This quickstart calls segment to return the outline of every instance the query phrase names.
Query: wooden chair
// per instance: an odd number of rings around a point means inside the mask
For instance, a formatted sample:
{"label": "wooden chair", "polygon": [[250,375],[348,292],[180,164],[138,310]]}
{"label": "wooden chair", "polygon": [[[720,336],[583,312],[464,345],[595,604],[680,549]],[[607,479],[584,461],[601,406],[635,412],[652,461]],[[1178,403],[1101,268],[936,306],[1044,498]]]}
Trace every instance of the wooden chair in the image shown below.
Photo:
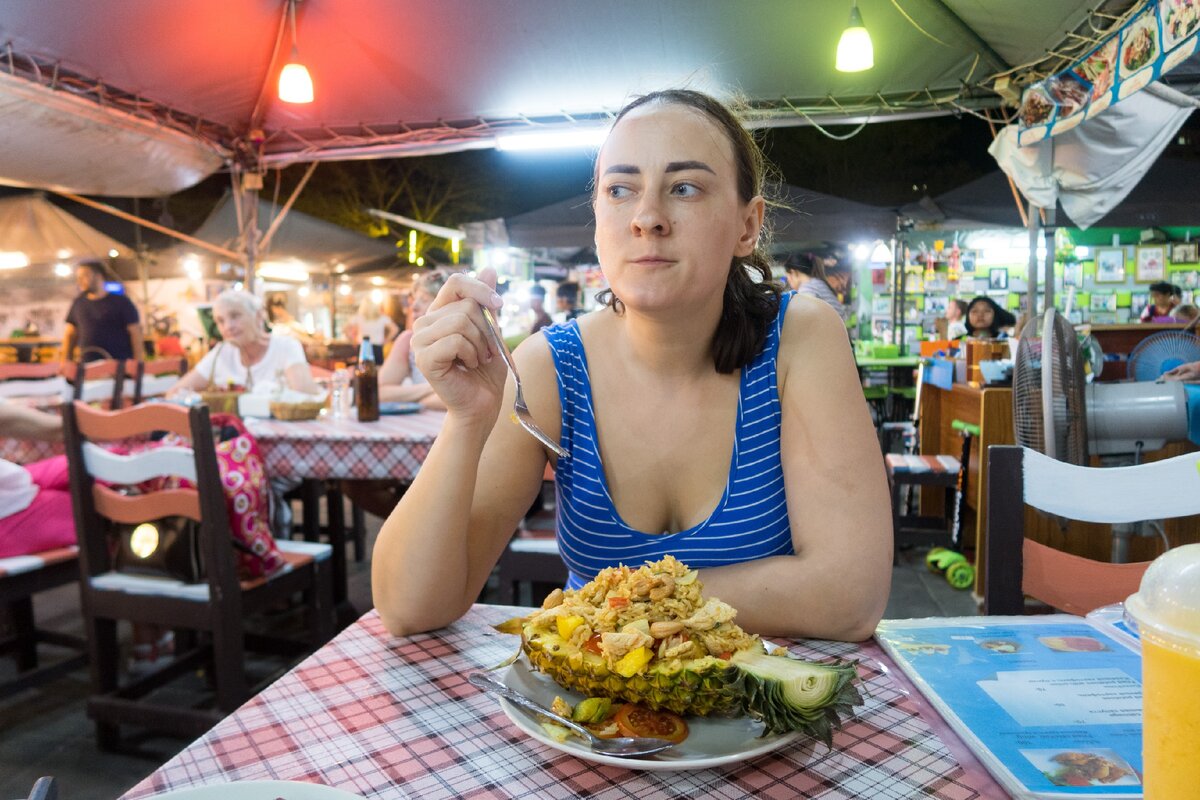
{"label": "wooden chair", "polygon": [[[328,545],[278,541],[289,568],[268,579],[238,582],[227,513],[207,406],[187,408],[162,403],[140,405],[121,411],[102,411],[77,401],[63,409],[75,520],[80,542],[80,590],[91,665],[92,693],[87,705],[88,715],[96,721],[99,745],[108,748],[118,744],[119,725],[131,723],[179,736],[194,738],[253,695],[243,666],[247,647],[294,655],[316,649],[333,634],[331,553]],[[117,525],[149,522],[176,515],[199,522],[201,556],[206,570],[206,580],[194,584],[118,573],[112,570],[108,537]],[[119,679],[118,620],[177,630],[198,644],[163,668],[143,678],[124,682]],[[246,635],[243,618],[282,604],[303,591],[307,610],[306,642],[289,642]],[[148,692],[205,664],[216,692],[211,706],[190,709],[162,704],[146,697]],[[97,441],[125,440],[159,431],[170,431],[190,440],[192,447],[163,447],[128,456],[118,456],[96,445]],[[165,474],[187,478],[195,489],[169,489],[137,495],[125,494],[108,484],[136,484]]]}
{"label": "wooden chair", "polygon": [[[73,546],[34,554],[0,559],[0,611],[6,611],[11,632],[0,640],[0,653],[11,654],[15,661],[17,673],[14,678],[0,685],[0,699],[54,679],[61,675],[82,667],[88,662],[84,653],[86,642],[78,637],[55,631],[39,629],[35,624],[33,598],[38,593],[76,582],[79,576],[77,557],[78,548]],[[71,648],[77,655],[46,665],[39,665],[39,643]]]}
{"label": "wooden chair", "polygon": [[120,409],[123,404],[123,390],[125,378],[125,370],[124,361],[119,359],[105,359],[89,362],[80,361],[64,364],[63,374],[73,387],[71,398],[76,401],[106,403],[110,409]]}
{"label": "wooden chair", "polygon": [[133,405],[139,405],[145,398],[161,397],[187,372],[188,364],[186,357],[163,358],[146,361],[126,361],[125,366],[125,374],[127,382],[123,389],[123,396],[131,399]]}
{"label": "wooden chair", "polygon": [[0,365],[0,398],[9,397],[41,397],[65,399],[70,395],[71,388],[67,381],[61,374],[57,363],[10,363]]}
{"label": "wooden chair", "polygon": [[[549,592],[566,584],[568,573],[560,555],[555,537],[556,511],[553,502],[549,502],[533,515],[523,520],[499,560],[497,566],[498,592],[495,602],[506,605],[518,604],[520,586],[524,583],[530,584],[532,605],[538,606]],[[548,464],[544,473],[542,497],[554,497],[554,471]]]}
{"label": "wooden chair", "polygon": [[993,445],[989,449],[986,579],[984,614],[1017,615],[1025,612],[1025,594],[1067,613],[1084,614],[1105,605],[1120,602],[1136,592],[1149,562],[1118,564],[1100,562],[1060,551],[1025,538],[1025,505],[1071,520],[1105,523],[1123,523],[1200,514],[1200,453],[1190,453],[1169,459],[1127,467],[1100,468],[1082,467],[1051,459],[1029,448]]}

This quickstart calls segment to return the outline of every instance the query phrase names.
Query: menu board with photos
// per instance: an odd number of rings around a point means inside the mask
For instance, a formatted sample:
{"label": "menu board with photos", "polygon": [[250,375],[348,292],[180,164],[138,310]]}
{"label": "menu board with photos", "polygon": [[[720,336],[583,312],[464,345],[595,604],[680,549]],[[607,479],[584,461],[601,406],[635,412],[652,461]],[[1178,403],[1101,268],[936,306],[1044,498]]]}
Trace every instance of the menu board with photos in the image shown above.
{"label": "menu board with photos", "polygon": [[1200,46],[1200,4],[1195,0],[1146,0],[1142,9],[1125,24],[1069,68],[1026,88],[1022,96],[1019,118],[1018,143],[1026,146],[1071,129],[1087,118],[1132,95],[1188,59]]}

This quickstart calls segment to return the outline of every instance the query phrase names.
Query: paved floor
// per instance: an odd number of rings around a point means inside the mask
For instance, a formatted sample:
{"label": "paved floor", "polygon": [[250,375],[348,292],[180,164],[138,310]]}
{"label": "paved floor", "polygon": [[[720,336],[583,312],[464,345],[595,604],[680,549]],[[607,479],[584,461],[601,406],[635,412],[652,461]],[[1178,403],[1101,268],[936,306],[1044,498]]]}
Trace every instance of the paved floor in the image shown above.
{"label": "paved floor", "polygon": [[[0,798],[24,797],[38,776],[55,775],[60,782],[60,796],[66,800],[106,800],[119,796],[185,746],[187,741],[150,737],[136,742],[137,753],[122,754],[100,753],[95,744],[93,727],[83,710],[87,691],[87,671],[80,671],[41,688],[0,702]],[[977,611],[969,592],[954,590],[944,579],[929,572],[924,565],[924,550],[902,551],[900,565],[894,568],[892,591],[885,618],[974,615]],[[38,617],[46,626],[62,630],[79,627],[78,594],[71,586],[38,597]],[[350,597],[359,610],[370,609],[369,561],[357,565],[351,560]],[[11,674],[11,659],[0,659],[0,680]],[[372,538],[380,520],[367,516]]]}

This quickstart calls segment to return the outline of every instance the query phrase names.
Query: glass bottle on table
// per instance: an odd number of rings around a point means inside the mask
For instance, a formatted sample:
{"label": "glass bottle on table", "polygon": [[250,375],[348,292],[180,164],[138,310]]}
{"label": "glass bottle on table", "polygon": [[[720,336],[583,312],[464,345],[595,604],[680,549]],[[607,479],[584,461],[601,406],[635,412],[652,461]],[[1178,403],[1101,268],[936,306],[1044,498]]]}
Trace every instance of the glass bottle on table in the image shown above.
{"label": "glass bottle on table", "polygon": [[358,420],[362,422],[376,421],[380,418],[377,366],[375,362],[374,353],[369,337],[364,337],[361,344],[358,362],[355,374],[355,395]]}

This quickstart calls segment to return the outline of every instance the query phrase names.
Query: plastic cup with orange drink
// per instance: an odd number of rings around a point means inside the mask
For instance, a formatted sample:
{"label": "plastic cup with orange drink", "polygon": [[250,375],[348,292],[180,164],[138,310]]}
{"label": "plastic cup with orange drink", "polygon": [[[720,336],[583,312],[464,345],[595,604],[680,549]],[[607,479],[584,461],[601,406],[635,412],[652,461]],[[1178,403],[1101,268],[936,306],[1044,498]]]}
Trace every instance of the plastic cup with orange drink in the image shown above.
{"label": "plastic cup with orange drink", "polygon": [[1194,800],[1200,791],[1200,759],[1196,750],[1200,743],[1200,543],[1174,548],[1154,561],[1144,575],[1138,592],[1125,602],[1126,618],[1139,634],[1142,644],[1143,721],[1143,778],[1145,797],[1157,800]]}

